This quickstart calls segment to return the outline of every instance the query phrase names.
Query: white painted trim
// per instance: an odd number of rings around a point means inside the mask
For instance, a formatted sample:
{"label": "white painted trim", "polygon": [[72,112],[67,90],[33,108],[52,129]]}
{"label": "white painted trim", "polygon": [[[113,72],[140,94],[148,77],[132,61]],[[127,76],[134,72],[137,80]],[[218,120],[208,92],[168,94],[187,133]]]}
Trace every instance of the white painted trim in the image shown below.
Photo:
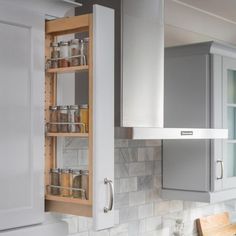
{"label": "white painted trim", "polygon": [[186,6],[186,4],[180,4],[179,1],[165,0],[165,24],[171,26],[179,28],[192,32],[206,36],[217,41],[222,41],[234,44],[236,44],[236,31],[235,22],[231,22],[213,14],[200,9],[198,9],[192,6]]}
{"label": "white painted trim", "polygon": [[236,24],[236,22],[228,19],[219,15],[215,14],[205,10],[199,8],[192,5],[186,3],[179,0],[172,0],[172,1],[184,6],[192,9],[203,13],[208,15],[212,17],[214,17],[227,22],[229,23]]}

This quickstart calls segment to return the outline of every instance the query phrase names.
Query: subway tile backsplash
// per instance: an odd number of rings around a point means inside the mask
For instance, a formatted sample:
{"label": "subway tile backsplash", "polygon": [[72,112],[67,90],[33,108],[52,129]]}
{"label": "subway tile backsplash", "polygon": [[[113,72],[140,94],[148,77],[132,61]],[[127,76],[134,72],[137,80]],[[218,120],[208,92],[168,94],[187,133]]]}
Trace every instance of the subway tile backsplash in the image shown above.
{"label": "subway tile backsplash", "polygon": [[[57,217],[64,219],[69,225],[70,236],[165,236],[177,235],[175,231],[176,224],[181,223],[184,229],[184,236],[196,236],[196,228],[194,220],[199,217],[223,211],[229,211],[232,219],[236,221],[236,201],[230,201],[212,205],[203,203],[180,201],[168,201],[161,199],[160,195],[161,185],[161,142],[156,140],[144,141],[116,140],[115,145],[115,221],[116,226],[111,229],[95,232],[92,229],[92,218],[53,214]],[[88,144],[86,139],[66,138],[63,142],[63,160],[62,162],[64,167],[73,167],[78,166],[83,169],[87,167],[87,150]]]}

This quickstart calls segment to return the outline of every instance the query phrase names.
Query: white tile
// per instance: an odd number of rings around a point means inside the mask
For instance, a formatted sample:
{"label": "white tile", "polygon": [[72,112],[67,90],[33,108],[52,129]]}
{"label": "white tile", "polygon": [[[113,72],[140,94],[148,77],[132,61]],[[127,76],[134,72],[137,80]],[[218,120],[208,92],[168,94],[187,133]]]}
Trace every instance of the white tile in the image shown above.
{"label": "white tile", "polygon": [[138,192],[130,192],[129,195],[129,205],[131,206],[135,206],[145,204],[145,193],[144,191],[140,191]]}
{"label": "white tile", "polygon": [[73,236],[89,236],[89,232],[80,232],[82,233],[73,234]]}
{"label": "white tile", "polygon": [[115,225],[119,225],[119,210],[115,210],[114,213],[115,221]]}
{"label": "white tile", "polygon": [[79,217],[77,218],[78,226],[78,231],[81,232],[88,231],[89,230],[88,225],[88,219],[85,217]]}
{"label": "white tile", "polygon": [[129,222],[128,227],[128,235],[131,236],[137,236],[139,232],[139,221],[137,220],[135,221],[133,221]]}
{"label": "white tile", "polygon": [[78,232],[77,217],[70,217],[66,218],[63,218],[63,221],[67,222],[68,226],[69,235],[70,234],[74,234]]}
{"label": "white tile", "polygon": [[183,201],[173,200],[174,201],[170,201],[170,212],[183,211]]}
{"label": "white tile", "polygon": [[152,175],[147,175],[149,176],[139,176],[138,179],[138,190],[140,191],[149,190],[153,189],[154,185],[153,180],[154,182],[154,180]]}
{"label": "white tile", "polygon": [[144,176],[146,174],[145,171],[145,163],[143,162],[137,162],[135,163],[130,163],[129,166],[129,176]]}
{"label": "white tile", "polygon": [[129,193],[117,193],[119,194],[115,194],[115,209],[117,209],[127,207],[129,206]]}
{"label": "white tile", "polygon": [[146,220],[146,229],[149,231],[153,231],[158,229],[158,227],[160,227],[162,223],[162,219],[159,215],[158,217],[154,217],[148,218]]}
{"label": "white tile", "polygon": [[138,153],[137,148],[121,148],[120,151],[119,156],[120,154],[120,160],[121,158],[124,162],[128,163],[133,162],[137,162],[138,158]]}
{"label": "white tile", "polygon": [[96,231],[91,231],[89,232],[89,236],[110,236],[109,233],[109,231],[107,230],[100,230],[102,231],[98,231],[94,232]]}
{"label": "white tile", "polygon": [[120,164],[115,164],[115,168],[114,172],[115,174],[115,178],[122,178],[129,177],[129,168],[128,164],[124,163]]}
{"label": "white tile", "polygon": [[128,225],[126,222],[125,224],[121,224],[110,229],[110,236],[116,236],[120,235],[119,236],[125,233],[128,233]]}
{"label": "white tile", "polygon": [[138,148],[138,161],[153,161],[154,157],[154,148]]}
{"label": "white tile", "polygon": [[146,219],[141,219],[139,222],[139,234],[145,233],[146,231]]}
{"label": "white tile", "polygon": [[138,219],[138,208],[136,207],[130,207],[128,208],[123,208],[119,210],[120,215],[119,216],[120,221],[121,223],[125,223],[129,221],[136,220]]}
{"label": "white tile", "polygon": [[120,181],[120,193],[126,192],[137,191],[137,177],[132,177],[130,178],[121,178]]}
{"label": "white tile", "polygon": [[63,153],[63,168],[76,168],[78,165],[78,151],[76,150],[64,150]]}
{"label": "white tile", "polygon": [[148,217],[152,217],[153,215],[153,204],[151,203],[152,204],[148,204],[140,206],[139,207],[138,215],[139,219],[143,219]]}
{"label": "white tile", "polygon": [[168,201],[160,201],[162,202],[158,202],[154,203],[154,211],[155,213],[153,214],[158,215],[163,215],[168,213],[170,208],[170,202]]}

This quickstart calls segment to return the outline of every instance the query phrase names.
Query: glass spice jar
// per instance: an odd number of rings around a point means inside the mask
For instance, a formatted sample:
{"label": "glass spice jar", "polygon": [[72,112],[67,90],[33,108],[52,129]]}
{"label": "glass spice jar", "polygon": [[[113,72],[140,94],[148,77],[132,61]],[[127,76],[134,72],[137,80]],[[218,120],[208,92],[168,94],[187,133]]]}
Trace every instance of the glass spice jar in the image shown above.
{"label": "glass spice jar", "polygon": [[84,53],[85,57],[86,65],[88,65],[89,59],[89,38],[87,37],[88,38],[84,38]]}
{"label": "glass spice jar", "polygon": [[69,65],[69,43],[64,41],[61,41],[59,45],[60,47],[60,54],[59,67],[68,67]]}
{"label": "glass spice jar", "polygon": [[81,128],[81,132],[84,133],[88,133],[89,131],[89,113],[88,104],[82,104],[79,106],[80,118],[80,122],[84,124],[83,128],[82,126]]}
{"label": "glass spice jar", "polygon": [[69,132],[79,132],[79,125],[74,124],[72,123],[79,122],[78,120],[79,112],[79,106],[77,105],[72,105],[70,106],[69,107],[69,123],[70,121],[69,128]]}
{"label": "glass spice jar", "polygon": [[[74,119],[75,123],[80,123],[80,112],[79,107],[78,105],[78,109],[74,114]],[[82,124],[76,124],[76,132],[81,132],[81,130],[85,130],[85,127],[83,126],[80,125]]]}
{"label": "glass spice jar", "polygon": [[[76,188],[81,189],[82,183],[82,178],[81,174],[79,170],[73,170],[72,173],[72,179],[73,177],[72,184],[72,188]],[[77,190],[73,189],[72,192],[72,196],[75,198],[82,198],[82,192],[81,190]]]}
{"label": "glass spice jar", "polygon": [[69,64],[72,66],[78,66],[79,64],[79,39],[72,39],[70,43],[70,55],[72,58],[70,60],[71,63]]}
{"label": "glass spice jar", "polygon": [[53,195],[60,195],[60,188],[56,188],[59,187],[60,187],[60,174],[61,172],[59,168],[55,168],[57,169],[51,169],[50,172],[50,184],[54,186],[58,186],[56,187],[52,187],[51,185],[50,190],[50,194]]}
{"label": "glass spice jar", "polygon": [[59,51],[59,44],[56,42],[52,42],[50,46],[51,48],[51,62],[50,67],[53,68],[58,68],[58,59],[60,54]]}
{"label": "glass spice jar", "polygon": [[82,197],[80,198],[88,200],[89,194],[89,171],[87,170],[82,170],[80,171],[81,177],[81,188],[85,190],[86,191],[82,192]]}
{"label": "glass spice jar", "polygon": [[56,124],[52,124],[58,122],[58,113],[57,106],[50,106],[49,109],[50,115],[50,119],[49,132],[55,133],[58,132],[58,125]]}
{"label": "glass spice jar", "polygon": [[71,176],[72,171],[69,169],[62,169],[61,172],[61,176],[60,181],[61,185],[62,189],[61,187],[60,195],[64,197],[70,197],[71,195],[71,189],[70,191],[71,185],[71,178],[72,174]]}
{"label": "glass spice jar", "polygon": [[68,106],[59,106],[58,109],[58,115],[59,113],[58,117],[59,115],[58,121],[61,123],[59,127],[60,127],[60,132],[65,133],[69,132],[68,131]]}
{"label": "glass spice jar", "polygon": [[79,42],[80,56],[80,63],[79,61],[80,66],[82,66],[86,65],[86,60],[85,49],[85,45],[84,40],[81,39]]}

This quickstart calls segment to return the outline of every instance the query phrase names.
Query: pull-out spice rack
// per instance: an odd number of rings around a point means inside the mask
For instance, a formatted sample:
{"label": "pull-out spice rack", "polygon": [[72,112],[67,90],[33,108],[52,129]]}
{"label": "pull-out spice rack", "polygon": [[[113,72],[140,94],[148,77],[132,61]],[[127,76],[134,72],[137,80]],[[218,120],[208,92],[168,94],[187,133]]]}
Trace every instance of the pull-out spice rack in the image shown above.
{"label": "pull-out spice rack", "polygon": [[[45,189],[46,211],[51,211],[76,215],[92,216],[93,176],[93,95],[93,56],[92,52],[93,36],[93,23],[92,14],[88,14],[86,15],[78,16],[49,21],[46,22],[45,57],[46,55],[45,62],[46,67],[45,74],[45,134]],[[70,195],[67,196],[53,195],[51,191],[52,188],[70,192],[77,191],[83,193],[86,189],[68,187],[51,184],[50,177],[50,169],[58,168],[57,151],[57,139],[60,137],[67,137],[86,138],[88,141],[88,164],[87,166],[89,183],[88,184],[88,193],[85,199],[77,198]],[[86,72],[88,83],[88,112],[89,116],[88,124],[89,130],[85,133],[85,124],[82,122],[51,122],[50,117],[49,107],[57,105],[57,74],[68,73],[74,73]],[[58,40],[58,36],[69,34],[81,33],[85,31],[89,38],[88,47],[88,60],[85,65],[72,66],[56,68],[48,68],[47,64],[54,60],[51,57],[51,49],[50,45]],[[81,132],[50,132],[49,125],[79,125]],[[76,56],[68,57],[66,59],[71,59],[80,55]],[[61,60],[66,58],[60,57],[56,60]]]}
{"label": "pull-out spice rack", "polygon": [[69,137],[72,134],[78,134],[79,137],[80,134],[84,134],[88,135],[88,133],[86,131],[85,127],[85,123],[75,122],[49,122],[46,124],[45,133],[46,131],[46,136],[47,136],[53,133],[56,134],[60,134],[61,132],[52,132],[50,126],[53,125],[59,126],[61,125],[65,125],[69,126],[71,125],[75,126],[79,126],[79,127],[81,131],[75,132],[62,132],[62,135],[63,133],[68,135]]}

